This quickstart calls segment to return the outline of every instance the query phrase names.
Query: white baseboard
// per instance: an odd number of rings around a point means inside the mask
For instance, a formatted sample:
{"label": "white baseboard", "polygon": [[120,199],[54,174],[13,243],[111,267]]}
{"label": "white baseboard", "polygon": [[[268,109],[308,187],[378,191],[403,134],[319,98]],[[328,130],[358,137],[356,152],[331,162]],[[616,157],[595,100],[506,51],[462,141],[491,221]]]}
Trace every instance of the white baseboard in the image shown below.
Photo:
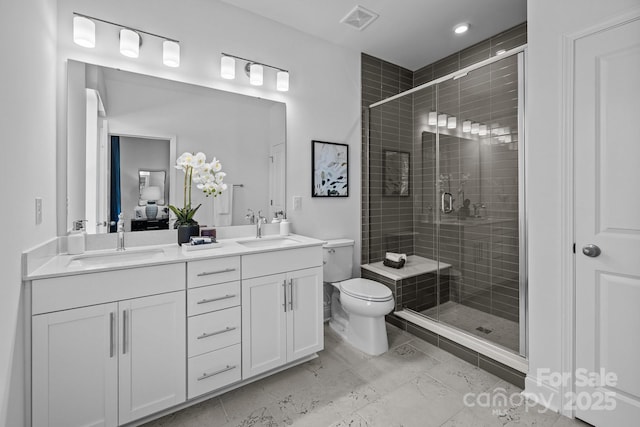
{"label": "white baseboard", "polygon": [[543,383],[541,380],[531,375],[527,375],[525,379],[525,388],[522,394],[526,397],[551,410],[557,413],[559,412],[562,405],[561,393],[559,389],[548,384]]}

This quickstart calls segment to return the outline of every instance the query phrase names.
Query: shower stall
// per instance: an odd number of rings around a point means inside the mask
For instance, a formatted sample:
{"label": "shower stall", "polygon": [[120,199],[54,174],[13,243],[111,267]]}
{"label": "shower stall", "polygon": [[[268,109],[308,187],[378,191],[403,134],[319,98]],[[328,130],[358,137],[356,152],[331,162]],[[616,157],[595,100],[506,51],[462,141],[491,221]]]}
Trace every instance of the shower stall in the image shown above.
{"label": "shower stall", "polygon": [[[363,180],[365,196],[363,214],[363,276],[381,280],[395,290],[396,306],[394,315],[438,333],[448,329],[475,342],[526,357],[526,302],[524,178],[524,82],[523,77],[524,47],[520,47],[370,105],[365,114],[365,127],[369,136],[364,148],[367,165]],[[381,264],[386,252],[406,253],[410,257],[407,266],[396,271]]]}

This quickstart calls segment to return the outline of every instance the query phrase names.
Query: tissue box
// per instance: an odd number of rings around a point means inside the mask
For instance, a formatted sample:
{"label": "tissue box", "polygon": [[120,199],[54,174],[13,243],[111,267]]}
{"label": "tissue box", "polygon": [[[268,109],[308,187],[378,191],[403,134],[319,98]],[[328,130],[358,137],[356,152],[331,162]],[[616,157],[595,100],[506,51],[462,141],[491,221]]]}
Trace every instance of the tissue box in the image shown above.
{"label": "tissue box", "polygon": [[405,260],[403,259],[399,259],[401,260],[397,262],[385,258],[383,261],[383,265],[394,268],[398,269],[403,267],[405,263]]}

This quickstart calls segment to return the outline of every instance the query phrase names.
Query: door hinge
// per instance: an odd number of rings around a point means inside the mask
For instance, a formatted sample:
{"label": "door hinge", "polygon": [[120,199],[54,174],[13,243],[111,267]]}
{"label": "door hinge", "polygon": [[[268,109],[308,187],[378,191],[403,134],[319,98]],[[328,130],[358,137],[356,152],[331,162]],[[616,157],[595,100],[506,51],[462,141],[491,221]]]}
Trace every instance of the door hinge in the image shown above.
{"label": "door hinge", "polygon": [[576,245],[577,244],[573,243],[573,252],[575,255],[576,251]]}

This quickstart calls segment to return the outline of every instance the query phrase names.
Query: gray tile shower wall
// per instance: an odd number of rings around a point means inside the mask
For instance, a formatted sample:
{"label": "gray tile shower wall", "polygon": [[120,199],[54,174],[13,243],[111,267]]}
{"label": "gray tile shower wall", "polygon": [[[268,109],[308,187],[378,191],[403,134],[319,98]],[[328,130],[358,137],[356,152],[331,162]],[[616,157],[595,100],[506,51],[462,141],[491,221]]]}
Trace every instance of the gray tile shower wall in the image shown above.
{"label": "gray tile shower wall", "polygon": [[[414,72],[362,53],[363,160],[362,177],[362,263],[381,261],[386,251],[402,252],[440,260],[452,265],[446,287],[440,286],[441,300],[446,292],[446,298],[511,320],[518,321],[518,272],[517,63],[513,57],[472,72],[463,78],[446,82],[420,91],[372,110],[369,129],[363,113],[370,104],[493,56],[501,49],[507,50],[526,43],[526,22]],[[509,129],[513,143],[496,145],[482,144],[462,138],[440,134],[440,176],[436,177],[436,134],[426,131],[428,112],[437,111],[456,116],[461,121],[467,119]],[[411,167],[409,194],[405,196],[385,196],[384,152],[390,150],[410,153]],[[500,219],[489,223],[454,221],[450,224],[441,224],[439,237],[436,235],[437,181],[455,197],[456,214],[468,198],[470,211],[486,218]],[[397,300],[415,303],[414,310],[419,309],[418,297],[411,301],[411,291],[400,286]],[[367,131],[370,140],[367,154]]]}

